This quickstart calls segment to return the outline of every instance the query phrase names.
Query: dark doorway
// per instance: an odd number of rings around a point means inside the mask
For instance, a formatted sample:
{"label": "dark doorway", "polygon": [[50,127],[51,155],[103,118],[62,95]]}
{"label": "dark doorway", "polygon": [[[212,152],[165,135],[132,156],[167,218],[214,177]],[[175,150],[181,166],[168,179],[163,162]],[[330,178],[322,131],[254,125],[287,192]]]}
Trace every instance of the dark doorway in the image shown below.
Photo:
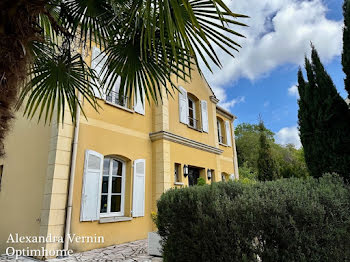
{"label": "dark doorway", "polygon": [[191,167],[189,167],[188,170],[188,176],[189,186],[193,186],[197,184],[197,181],[200,175],[200,171],[199,168]]}

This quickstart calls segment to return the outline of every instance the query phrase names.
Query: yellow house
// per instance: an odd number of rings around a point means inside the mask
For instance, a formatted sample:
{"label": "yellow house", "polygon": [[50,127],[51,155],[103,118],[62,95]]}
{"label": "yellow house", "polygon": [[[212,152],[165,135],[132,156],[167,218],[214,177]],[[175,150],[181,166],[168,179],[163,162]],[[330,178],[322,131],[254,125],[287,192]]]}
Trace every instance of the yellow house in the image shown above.
{"label": "yellow house", "polygon": [[[77,251],[82,251],[145,238],[154,228],[151,217],[151,212],[156,210],[156,202],[163,192],[171,188],[195,185],[200,176],[208,183],[239,178],[233,129],[234,115],[218,106],[218,100],[207,83],[200,74],[195,72],[190,83],[177,82],[180,91],[171,98],[164,97],[163,104],[141,103],[140,97],[131,99],[118,95],[118,85],[107,95],[98,95],[101,108],[98,113],[87,103],[82,102],[87,118],[80,116],[75,126],[67,119],[63,125],[55,123],[49,126],[22,118],[20,111],[11,132],[6,141],[6,158],[0,160],[0,210],[1,217],[0,240],[0,252],[4,253],[6,249],[41,248],[48,250],[62,250],[65,233],[69,233],[70,241],[66,241],[65,247]],[[96,70],[100,70],[94,59],[100,51],[94,47],[92,53],[86,58]],[[17,232],[17,237],[31,236],[32,241],[25,240],[16,242],[14,238]],[[35,236],[41,236],[46,239],[35,240]]]}

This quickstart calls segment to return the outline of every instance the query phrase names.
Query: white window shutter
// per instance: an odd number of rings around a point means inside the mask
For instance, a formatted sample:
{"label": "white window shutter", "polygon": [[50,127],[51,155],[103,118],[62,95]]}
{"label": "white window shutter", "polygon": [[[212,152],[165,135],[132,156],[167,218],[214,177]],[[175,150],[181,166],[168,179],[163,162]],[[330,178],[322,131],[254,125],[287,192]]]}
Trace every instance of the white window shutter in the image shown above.
{"label": "white window shutter", "polygon": [[135,97],[134,101],[135,105],[134,108],[135,112],[139,113],[140,114],[145,115],[145,94],[143,88],[142,89],[142,98],[139,91],[137,87],[137,92],[135,92]]}
{"label": "white window shutter", "polygon": [[230,123],[229,121],[225,121],[226,133],[226,144],[229,146],[231,146],[231,136],[230,127]]}
{"label": "white window shutter", "polygon": [[206,100],[202,100],[201,103],[201,108],[202,124],[202,130],[207,133],[208,133],[208,109],[207,102]]}
{"label": "white window shutter", "polygon": [[[102,81],[104,74],[105,73],[102,73],[103,66],[106,60],[106,57],[103,57],[103,55],[99,56],[101,54],[101,50],[99,48],[95,47],[93,47],[92,52],[92,57],[91,68],[95,70],[97,75],[100,76],[100,81]],[[94,87],[94,92],[95,96],[99,98],[104,99],[105,94],[104,90],[99,89],[101,85],[97,84],[97,87]]]}
{"label": "white window shutter", "polygon": [[143,217],[145,212],[145,179],[146,167],[146,163],[145,159],[138,159],[134,161],[133,186],[133,198],[132,213],[133,217]]}
{"label": "white window shutter", "polygon": [[179,115],[180,121],[181,123],[188,124],[188,103],[187,92],[183,87],[179,86]]}
{"label": "white window shutter", "polygon": [[100,199],[100,192],[101,178],[103,166],[103,155],[91,150],[86,150],[85,155],[84,171],[81,204],[80,221],[94,221],[99,219]]}

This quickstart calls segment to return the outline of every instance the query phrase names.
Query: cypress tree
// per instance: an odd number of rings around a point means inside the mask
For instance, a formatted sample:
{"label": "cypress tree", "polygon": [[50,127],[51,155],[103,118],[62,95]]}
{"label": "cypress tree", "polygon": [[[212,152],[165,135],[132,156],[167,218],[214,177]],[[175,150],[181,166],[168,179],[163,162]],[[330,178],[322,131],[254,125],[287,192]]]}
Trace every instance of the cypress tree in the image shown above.
{"label": "cypress tree", "polygon": [[300,136],[304,149],[306,163],[311,175],[315,177],[319,177],[328,172],[330,173],[335,172],[347,179],[350,177],[350,150],[349,146],[350,136],[350,112],[346,103],[337,91],[333,81],[324,68],[316,50],[312,45],[311,64],[308,59],[305,59],[305,65],[308,81],[306,83],[300,69],[298,73],[298,86],[300,98],[298,102],[299,104],[299,112],[298,112]]}
{"label": "cypress tree", "polygon": [[342,60],[343,70],[345,74],[344,85],[345,83],[345,88],[348,93],[348,97],[350,100],[350,0],[345,0],[343,6],[344,25],[343,34],[343,47]]}
{"label": "cypress tree", "polygon": [[278,177],[277,171],[276,164],[271,151],[271,147],[269,142],[265,131],[266,129],[262,120],[260,120],[259,126],[259,130],[260,134],[259,141],[260,146],[259,151],[258,159],[257,163],[258,167],[258,179],[261,181],[268,181],[277,179]]}

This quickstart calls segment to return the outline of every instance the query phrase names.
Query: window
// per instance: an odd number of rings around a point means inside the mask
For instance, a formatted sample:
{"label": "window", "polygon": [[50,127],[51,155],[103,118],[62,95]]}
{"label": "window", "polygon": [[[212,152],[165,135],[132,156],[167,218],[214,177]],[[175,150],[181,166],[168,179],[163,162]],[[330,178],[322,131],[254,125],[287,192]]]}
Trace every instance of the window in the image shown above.
{"label": "window", "polygon": [[226,181],[226,177],[224,173],[223,172],[221,176],[222,180],[223,181],[225,182]]}
{"label": "window", "polygon": [[198,120],[196,118],[196,104],[194,100],[190,98],[188,100],[189,117],[189,125],[194,128],[197,128],[198,124]]}
{"label": "window", "polygon": [[3,165],[0,165],[0,192],[1,190],[1,186],[3,171]]}
{"label": "window", "polygon": [[112,158],[104,158],[102,180],[101,193],[100,212],[101,216],[108,215],[124,216],[124,209],[125,187],[125,162],[121,160]]}
{"label": "window", "polygon": [[180,169],[181,165],[177,163],[175,163],[174,170],[174,180],[175,184],[176,182],[180,182]]}
{"label": "window", "polygon": [[179,86],[179,118],[180,122],[198,131],[208,133],[209,129],[208,124],[208,105],[206,100],[200,100],[194,95],[187,92],[183,87]]}
{"label": "window", "polygon": [[116,83],[112,89],[109,93],[107,91],[106,100],[107,102],[124,107],[129,108],[129,99],[126,95],[120,94],[120,77],[116,82]]}
{"label": "window", "polygon": [[217,125],[218,135],[218,139],[219,143],[224,143],[224,138],[222,132],[222,124],[220,119],[218,117],[217,120]]}

